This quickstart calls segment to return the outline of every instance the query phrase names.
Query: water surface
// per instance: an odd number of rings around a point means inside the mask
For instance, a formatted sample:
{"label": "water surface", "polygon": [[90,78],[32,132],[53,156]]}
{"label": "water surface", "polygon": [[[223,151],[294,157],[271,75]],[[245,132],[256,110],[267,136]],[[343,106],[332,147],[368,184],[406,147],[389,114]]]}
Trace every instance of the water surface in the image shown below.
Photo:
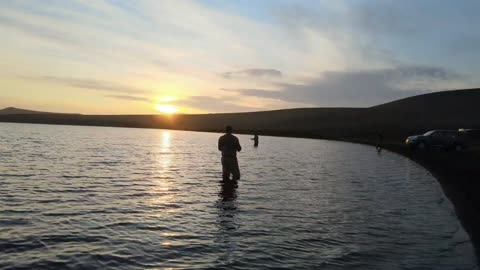
{"label": "water surface", "polygon": [[385,151],[379,154],[370,146],[328,141],[260,136],[260,146],[253,149],[249,136],[239,135],[244,150],[239,155],[242,177],[237,186],[221,184],[220,157],[216,148],[219,134],[160,130],[0,123],[0,269],[126,269],[199,268],[249,269],[253,268],[322,269],[472,269],[474,262],[471,244],[437,182],[426,170],[404,157]]}

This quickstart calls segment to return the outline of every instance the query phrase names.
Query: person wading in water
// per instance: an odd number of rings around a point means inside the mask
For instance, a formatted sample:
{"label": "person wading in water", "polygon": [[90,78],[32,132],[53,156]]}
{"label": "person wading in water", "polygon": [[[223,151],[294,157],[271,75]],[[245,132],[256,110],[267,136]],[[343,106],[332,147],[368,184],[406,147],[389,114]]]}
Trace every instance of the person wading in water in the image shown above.
{"label": "person wading in water", "polygon": [[256,133],[253,138],[250,139],[254,141],[254,147],[258,147],[259,139],[259,137]]}
{"label": "person wading in water", "polygon": [[230,174],[232,174],[232,180],[236,181],[236,180],[240,179],[240,171],[238,166],[237,153],[241,151],[241,146],[237,137],[232,134],[233,130],[231,126],[226,126],[226,134],[220,137],[218,141],[218,148],[222,153],[222,159],[221,157],[222,166],[223,180],[229,180]]}

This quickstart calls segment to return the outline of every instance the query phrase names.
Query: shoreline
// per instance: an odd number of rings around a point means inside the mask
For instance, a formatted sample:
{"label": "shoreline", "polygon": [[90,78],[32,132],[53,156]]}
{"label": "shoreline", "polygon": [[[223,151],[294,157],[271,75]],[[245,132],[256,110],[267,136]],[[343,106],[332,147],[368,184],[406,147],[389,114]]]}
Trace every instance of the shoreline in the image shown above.
{"label": "shoreline", "polygon": [[[426,151],[411,150],[403,144],[400,135],[392,141],[386,142],[382,144],[382,148],[406,157],[417,163],[430,172],[438,181],[445,195],[451,202],[454,207],[457,216],[462,226],[469,236],[472,243],[478,264],[480,260],[480,196],[478,196],[480,188],[480,153],[472,151],[453,152],[437,149]],[[275,131],[245,130],[239,130],[234,133],[241,134],[257,134],[261,136],[269,136],[299,138],[318,139],[362,144],[366,145],[377,146],[377,140],[370,138],[360,138],[338,137],[333,136],[323,137],[313,133],[303,132]],[[99,125],[52,123],[9,121],[0,121],[1,123],[36,124],[65,125],[108,127],[139,128],[172,130],[217,133],[224,133],[220,130],[203,130],[197,129],[193,130],[183,129],[115,125],[117,126],[103,125]]]}

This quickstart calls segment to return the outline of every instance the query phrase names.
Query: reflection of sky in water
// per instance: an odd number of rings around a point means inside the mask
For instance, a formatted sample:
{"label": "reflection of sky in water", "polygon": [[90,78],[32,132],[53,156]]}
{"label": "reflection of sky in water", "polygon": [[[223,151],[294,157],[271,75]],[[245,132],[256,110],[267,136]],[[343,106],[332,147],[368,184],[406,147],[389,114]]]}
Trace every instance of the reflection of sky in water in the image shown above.
{"label": "reflection of sky in water", "polygon": [[[387,269],[400,265],[410,269],[452,269],[469,267],[472,258],[471,247],[465,239],[465,235],[435,179],[417,164],[385,150],[379,156],[375,149],[367,146],[317,140],[262,137],[259,148],[254,148],[249,136],[239,135],[244,150],[238,155],[242,177],[237,188],[220,184],[221,177],[220,154],[216,148],[219,134],[139,129],[8,124],[0,123],[0,143],[4,148],[0,161],[0,217],[2,250],[0,264],[34,269],[52,263],[58,268],[67,268],[70,261],[79,261],[88,269],[149,267],[156,268],[262,268],[266,267],[344,269],[359,265],[366,269]],[[49,246],[49,251],[39,246],[40,241]]]}

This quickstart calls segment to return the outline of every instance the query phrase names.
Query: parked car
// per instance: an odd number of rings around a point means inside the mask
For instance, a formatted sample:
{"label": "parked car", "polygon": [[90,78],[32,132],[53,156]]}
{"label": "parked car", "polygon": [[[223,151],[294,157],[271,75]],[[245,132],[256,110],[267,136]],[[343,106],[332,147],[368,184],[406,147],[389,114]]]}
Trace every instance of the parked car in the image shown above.
{"label": "parked car", "polygon": [[455,130],[433,130],[421,135],[410,136],[406,140],[406,144],[412,148],[425,149],[435,147],[442,148],[448,150],[453,150],[461,151],[467,147],[466,142],[463,135],[461,136],[460,132]]}

